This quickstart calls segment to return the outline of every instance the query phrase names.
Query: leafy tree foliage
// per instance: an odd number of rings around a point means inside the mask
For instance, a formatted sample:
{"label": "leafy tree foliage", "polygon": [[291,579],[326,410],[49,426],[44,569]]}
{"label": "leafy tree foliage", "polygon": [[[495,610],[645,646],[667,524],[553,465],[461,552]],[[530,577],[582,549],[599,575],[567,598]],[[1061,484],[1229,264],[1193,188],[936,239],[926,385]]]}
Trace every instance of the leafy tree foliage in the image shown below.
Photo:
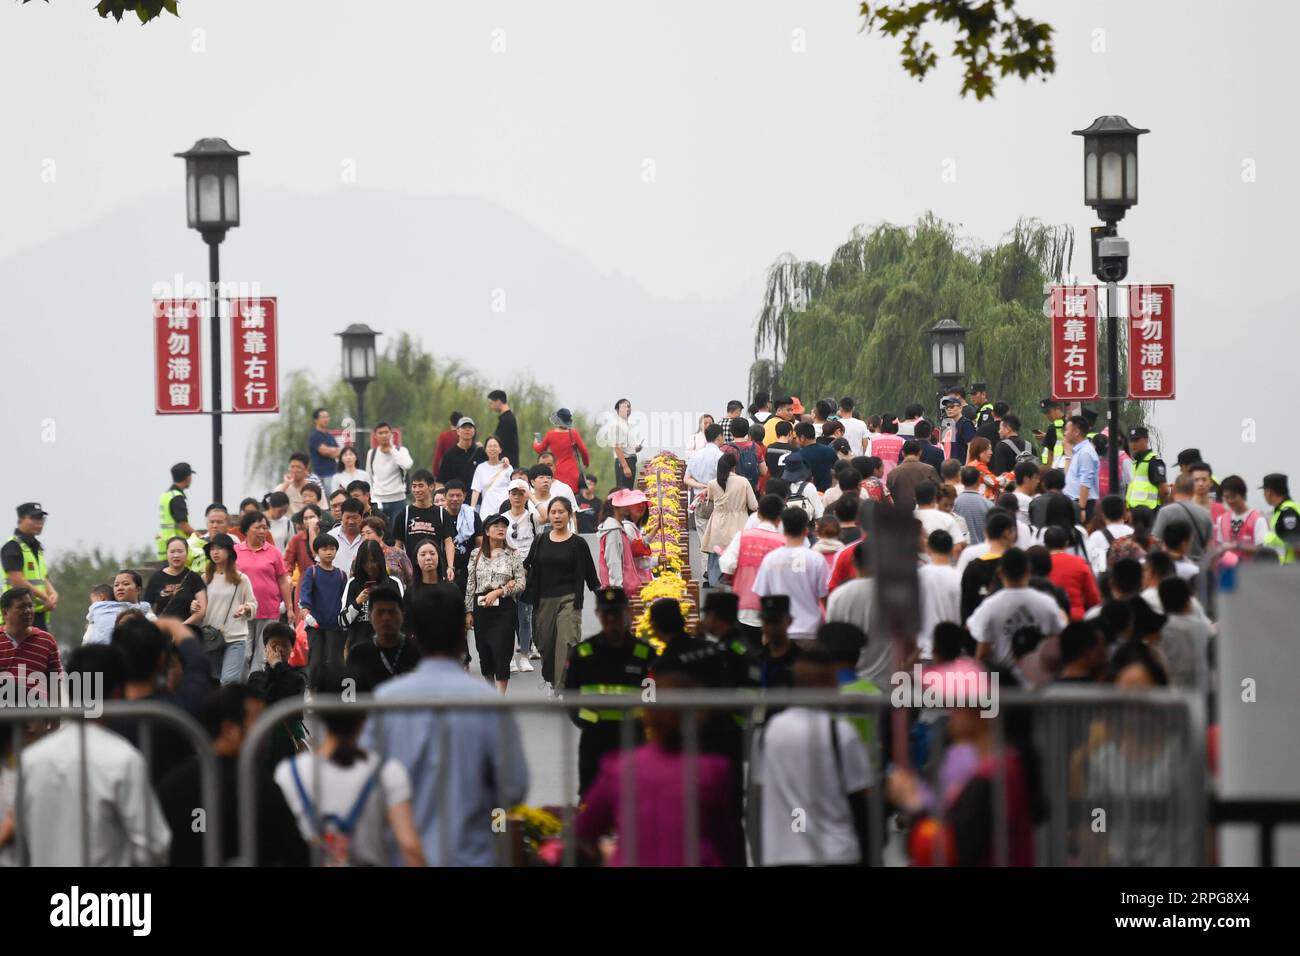
{"label": "leafy tree foliage", "polygon": [[[751,381],[776,382],[771,391],[799,395],[805,404],[820,397],[852,395],[867,412],[900,411],[907,403],[921,402],[929,409],[934,390],[927,329],[946,317],[967,328],[966,361],[968,379],[988,381],[991,397],[1008,401],[1029,430],[1038,423],[1038,402],[1048,394],[1050,373],[1045,286],[1067,275],[1073,251],[1073,232],[1067,227],[1049,227],[1035,220],[1021,220],[997,247],[983,248],[958,236],[954,227],[926,214],[911,228],[892,225],[857,227],[826,263],[800,261],[784,255],[770,267],[757,327]],[[1124,413],[1127,425],[1144,420],[1144,409],[1134,402]]]}
{"label": "leafy tree foliage", "polygon": [[[482,444],[492,433],[498,417],[489,410],[486,394],[498,386],[506,391],[517,420],[523,461],[514,463],[526,468],[537,461],[531,446],[533,432],[550,430],[549,416],[559,406],[552,390],[525,379],[511,383],[485,382],[476,372],[455,361],[439,362],[408,334],[402,334],[378,357],[377,378],[365,391],[366,428],[383,419],[401,428],[403,445],[409,448],[417,467],[431,467],[437,435],[447,428],[452,410],[472,417],[478,426],[477,440]],[[261,428],[254,441],[249,479],[268,488],[282,480],[291,452],[305,450],[312,427],[312,411],[319,406],[330,409],[333,427],[340,427],[343,417],[357,415],[353,388],[336,376],[319,385],[301,370],[289,376],[282,398],[281,414]],[[598,494],[602,495],[613,483],[612,455],[596,448],[597,429],[575,409],[575,423],[591,454],[592,471],[598,476]]]}
{"label": "leafy tree foliage", "polygon": [[902,36],[902,64],[907,72],[921,80],[939,62],[939,55],[929,40],[923,39],[922,33],[929,22],[954,27],[956,34],[951,55],[964,65],[963,97],[972,92],[978,100],[992,96],[998,79],[1014,75],[1025,81],[1036,74],[1046,75],[1055,72],[1052,26],[1015,13],[1015,0],[921,0],[917,2],[861,2],[860,9],[866,32],[875,29],[890,37]]}

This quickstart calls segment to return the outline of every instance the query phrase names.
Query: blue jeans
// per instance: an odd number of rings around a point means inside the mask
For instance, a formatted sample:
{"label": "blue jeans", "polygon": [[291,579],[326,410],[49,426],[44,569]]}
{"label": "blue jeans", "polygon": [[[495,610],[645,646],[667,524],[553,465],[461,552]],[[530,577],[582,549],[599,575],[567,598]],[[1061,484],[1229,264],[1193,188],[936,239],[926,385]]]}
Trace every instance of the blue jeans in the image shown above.
{"label": "blue jeans", "polygon": [[209,652],[213,667],[213,676],[219,678],[222,685],[239,682],[241,677],[245,645],[246,641],[238,640],[225,643],[224,647]]}
{"label": "blue jeans", "polygon": [[716,588],[721,577],[720,560],[720,555],[713,552],[708,552],[707,558],[706,580],[709,588]]}
{"label": "blue jeans", "polygon": [[517,625],[518,649],[520,653],[527,653],[532,643],[532,620],[533,606],[521,600],[517,602]]}

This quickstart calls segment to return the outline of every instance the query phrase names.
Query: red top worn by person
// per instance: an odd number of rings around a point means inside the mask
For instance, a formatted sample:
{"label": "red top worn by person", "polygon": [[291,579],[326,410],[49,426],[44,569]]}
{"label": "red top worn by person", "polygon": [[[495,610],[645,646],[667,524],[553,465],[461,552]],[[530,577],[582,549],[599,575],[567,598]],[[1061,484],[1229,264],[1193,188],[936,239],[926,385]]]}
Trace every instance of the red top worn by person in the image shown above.
{"label": "red top worn by person", "polygon": [[[680,867],[686,865],[684,842],[686,833],[684,787],[685,754],[650,742],[639,747],[631,754],[635,787],[635,866]],[[728,757],[703,753],[696,756],[696,787],[698,795],[698,865],[708,867],[729,866],[743,860],[743,841],[733,795]],[[625,866],[627,824],[622,790],[624,757],[615,751],[602,759],[600,771],[584,800],[584,806],[575,823],[577,839],[592,843],[612,831],[621,837],[609,865]]]}
{"label": "red top worn by person", "polygon": [[1083,620],[1086,611],[1101,602],[1099,590],[1088,561],[1080,556],[1066,552],[1055,552],[1051,555],[1052,569],[1048,579],[1066,592],[1070,603],[1070,617],[1073,622]]}
{"label": "red top worn by person", "polygon": [[584,468],[590,467],[590,458],[588,450],[579,434],[573,427],[573,419],[571,411],[566,408],[560,408],[550,418],[555,427],[542,436],[541,441],[533,443],[533,451],[539,455],[548,450],[555,456],[554,477],[575,490],[579,488],[579,468],[576,453],[580,453]]}

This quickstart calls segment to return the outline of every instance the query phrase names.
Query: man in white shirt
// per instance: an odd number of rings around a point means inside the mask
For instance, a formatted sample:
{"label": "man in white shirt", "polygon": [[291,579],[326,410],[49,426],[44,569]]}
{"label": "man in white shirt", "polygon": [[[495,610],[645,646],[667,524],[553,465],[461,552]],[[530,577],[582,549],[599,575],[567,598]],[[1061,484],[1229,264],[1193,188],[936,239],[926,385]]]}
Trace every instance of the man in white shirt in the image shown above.
{"label": "man in white shirt", "polygon": [[350,575],[355,557],[362,541],[361,528],[364,511],[364,506],[361,501],[353,497],[349,497],[342,502],[340,522],[331,532],[338,542],[338,548],[333,565]]}
{"label": "man in white shirt", "polygon": [[844,437],[848,442],[853,456],[867,455],[868,441],[868,430],[866,422],[855,416],[855,403],[852,398],[847,396],[839,400],[839,420],[844,430]]}
{"label": "man in white shirt", "polygon": [[1015,663],[1010,640],[1017,630],[1027,626],[1037,627],[1045,638],[1058,634],[1066,623],[1065,616],[1053,598],[1027,586],[1030,573],[1027,555],[1020,548],[1010,548],[1000,557],[998,573],[1004,587],[983,599],[967,621],[967,628],[976,641],[978,659],[1011,668]]}
{"label": "man in white shirt", "polygon": [[933,654],[933,637],[935,625],[946,622],[961,624],[961,575],[953,565],[954,540],[947,531],[937,530],[929,534],[926,545],[929,562],[918,567],[918,581],[920,598],[921,622],[917,643],[923,659],[930,660]]}
{"label": "man in white shirt", "polygon": [[[86,759],[82,770],[82,729],[74,719],[22,751],[22,783],[20,824],[30,866],[101,867],[165,864],[171,841],[171,831],[149,780],[149,770],[142,755],[126,739],[94,720],[85,720]],[[121,650],[110,645],[94,644],[77,648],[69,659],[68,673],[78,675],[86,688],[102,674],[104,700],[122,699],[126,665]],[[83,806],[88,829],[83,831]],[[80,792],[83,778],[88,792]]]}
{"label": "man in white shirt", "polygon": [[821,555],[810,548],[807,539],[809,520],[807,513],[800,508],[790,507],[782,512],[782,530],[787,543],[764,556],[753,586],[754,593],[760,597],[776,594],[788,595],[790,602],[791,625],[788,630],[791,640],[813,642],[823,617],[821,601],[828,594],[829,566]]}
{"label": "man in white shirt", "polygon": [[1040,478],[1040,470],[1037,462],[1029,461],[1018,463],[1013,471],[1015,483],[1014,493],[1018,501],[1020,511],[1025,521],[1029,523],[1029,504],[1039,494]]}
{"label": "man in white shirt", "polygon": [[914,492],[916,505],[914,515],[921,524],[925,536],[939,530],[947,532],[955,542],[964,540],[966,535],[965,531],[952,514],[939,509],[938,504],[939,487],[932,481],[926,480],[917,484]]}
{"label": "man in white shirt", "polygon": [[406,474],[413,466],[413,460],[408,449],[394,444],[391,426],[386,422],[378,422],[374,429],[374,436],[379,446],[371,449],[367,457],[366,469],[370,480],[372,501],[378,504],[391,530],[406,503]]}
{"label": "man in white shirt", "polygon": [[1118,495],[1107,495],[1101,499],[1099,506],[1105,523],[1103,528],[1093,532],[1086,541],[1089,560],[1094,574],[1100,575],[1107,571],[1110,548],[1114,541],[1133,533],[1132,527],[1125,522],[1125,503],[1123,498]]}
{"label": "man in white shirt", "polygon": [[706,427],[704,434],[706,445],[692,456],[687,466],[684,478],[685,483],[695,495],[707,489],[708,483],[716,479],[718,462],[722,454],[722,427],[715,423]]}
{"label": "man in white shirt", "polygon": [[[846,718],[810,708],[790,707],[771,718],[755,739],[751,773],[760,786],[761,862],[764,866],[831,864],[847,865],[861,862],[865,835],[867,797],[874,780],[869,754],[858,732]],[[838,684],[835,670],[824,650],[805,651],[795,665],[796,687],[834,689]],[[797,819],[803,826],[791,826]]]}

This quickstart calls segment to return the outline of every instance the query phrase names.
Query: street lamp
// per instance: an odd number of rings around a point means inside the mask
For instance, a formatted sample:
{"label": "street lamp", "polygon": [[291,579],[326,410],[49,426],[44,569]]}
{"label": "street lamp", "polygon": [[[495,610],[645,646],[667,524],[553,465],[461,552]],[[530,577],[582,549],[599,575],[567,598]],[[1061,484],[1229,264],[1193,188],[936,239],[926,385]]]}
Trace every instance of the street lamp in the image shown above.
{"label": "street lamp", "polygon": [[1107,283],[1107,325],[1109,380],[1108,415],[1108,470],[1111,489],[1119,489],[1119,423],[1120,391],[1117,283],[1127,276],[1129,252],[1128,242],[1117,235],[1116,224],[1138,200],[1138,137],[1150,130],[1133,126],[1123,116],[1107,115],[1096,118],[1088,128],[1072,131],[1084,141],[1084,200],[1106,225],[1091,227],[1092,271],[1097,278]]}
{"label": "street lamp", "polygon": [[234,149],[222,138],[199,139],[189,150],[173,155],[186,161],[187,226],[199,231],[209,250],[209,282],[212,406],[213,502],[222,502],[222,377],[219,282],[219,247],[228,229],[239,226],[239,188],[238,159],[250,153]]}
{"label": "street lamp", "polygon": [[932,373],[945,393],[957,384],[965,374],[966,369],[965,342],[966,329],[953,320],[945,318],[941,320],[925,332],[930,337]]}
{"label": "street lamp", "polygon": [[335,334],[342,339],[342,366],[343,378],[353,387],[357,401],[357,437],[355,443],[359,448],[365,448],[361,441],[363,430],[368,436],[369,430],[365,428],[364,393],[367,386],[376,379],[376,351],[375,340],[380,333],[363,323],[354,323],[342,332]]}

